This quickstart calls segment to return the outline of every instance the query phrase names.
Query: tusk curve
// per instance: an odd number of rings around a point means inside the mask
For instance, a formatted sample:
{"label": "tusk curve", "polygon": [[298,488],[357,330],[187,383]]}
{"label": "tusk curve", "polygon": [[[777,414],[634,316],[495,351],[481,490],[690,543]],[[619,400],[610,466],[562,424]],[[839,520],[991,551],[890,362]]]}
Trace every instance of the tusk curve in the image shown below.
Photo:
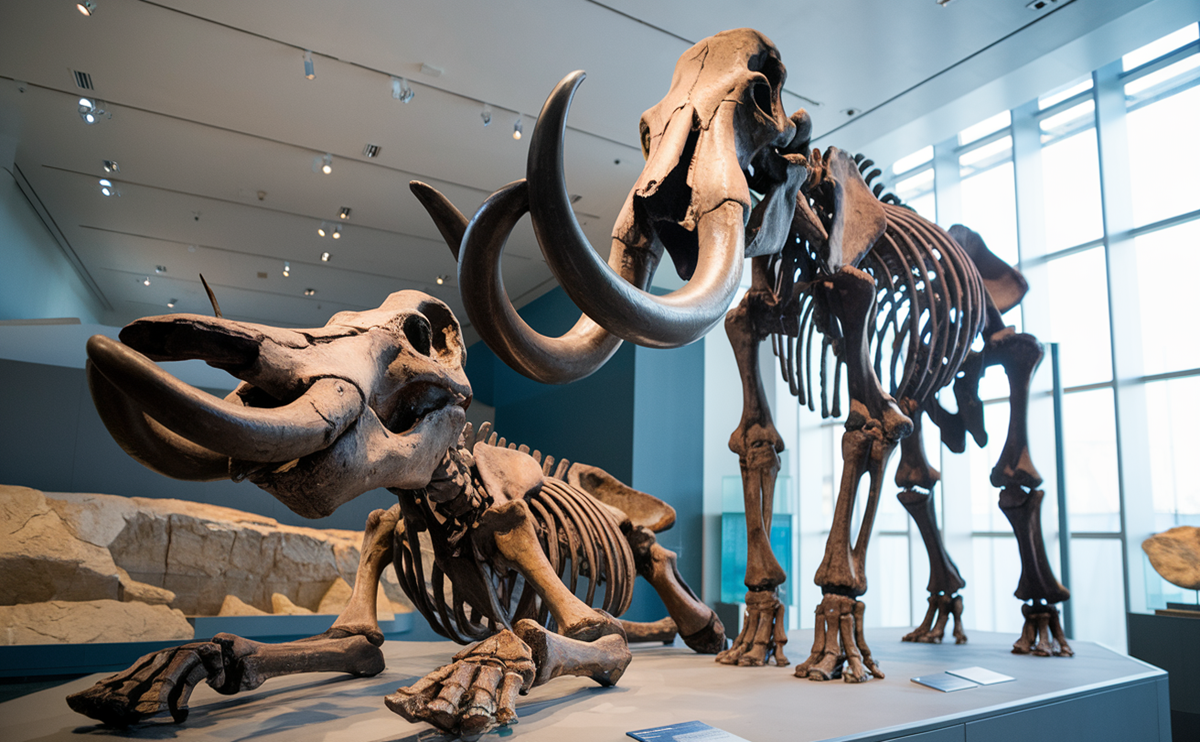
{"label": "tusk curve", "polygon": [[547,337],[535,331],[518,315],[505,291],[501,268],[501,258],[506,241],[514,226],[529,208],[527,182],[521,180],[501,188],[484,202],[468,226],[459,255],[459,276],[460,293],[469,318],[489,348],[508,365],[526,376],[543,383],[566,383],[586,377],[603,365],[620,346],[621,340],[606,331],[586,316],[582,316],[570,330],[556,338]]}
{"label": "tusk curve", "polygon": [[286,405],[271,409],[241,407],[215,398],[176,379],[142,355],[109,338],[97,335],[88,340],[87,352],[96,369],[125,394],[147,410],[147,414],[175,433],[200,446],[239,459],[263,462],[289,461],[328,447],[362,412],[365,403],[357,387],[342,379],[326,378],[316,381],[301,397]]}
{"label": "tusk curve", "polygon": [[92,398],[103,423],[120,447],[134,459],[151,470],[172,478],[191,481],[214,481],[229,478],[229,458],[179,437],[146,416],[143,410],[102,374],[90,360],[86,364],[87,379]]}
{"label": "tusk curve", "polygon": [[586,75],[580,70],[564,78],[547,99],[531,137],[527,168],[531,220],[540,246],[553,274],[570,298],[583,312],[609,331],[639,345],[660,348],[678,347],[698,340],[722,319],[738,288],[745,256],[743,207],[735,201],[726,201],[701,217],[695,227],[699,243],[699,262],[688,285],[659,298],[643,290],[652,275],[631,277],[629,265],[645,265],[645,260],[630,260],[629,248],[614,238],[608,264],[601,260],[584,235],[570,206],[563,168],[563,139],[571,98]]}

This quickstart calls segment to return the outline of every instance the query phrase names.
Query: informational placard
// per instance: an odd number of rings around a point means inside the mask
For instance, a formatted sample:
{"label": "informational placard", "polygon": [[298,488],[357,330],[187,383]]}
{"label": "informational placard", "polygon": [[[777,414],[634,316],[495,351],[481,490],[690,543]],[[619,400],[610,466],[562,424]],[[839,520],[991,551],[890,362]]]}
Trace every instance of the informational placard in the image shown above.
{"label": "informational placard", "polygon": [[957,676],[943,672],[911,678],[913,682],[944,692],[951,692],[980,687],[978,684]]}
{"label": "informational placard", "polygon": [[980,685],[990,685],[1007,682],[1015,680],[1013,677],[977,666],[948,670],[947,673],[970,681]]}
{"label": "informational placard", "polygon": [[627,732],[627,736],[642,742],[749,742],[743,738],[699,721],[689,721],[671,725]]}

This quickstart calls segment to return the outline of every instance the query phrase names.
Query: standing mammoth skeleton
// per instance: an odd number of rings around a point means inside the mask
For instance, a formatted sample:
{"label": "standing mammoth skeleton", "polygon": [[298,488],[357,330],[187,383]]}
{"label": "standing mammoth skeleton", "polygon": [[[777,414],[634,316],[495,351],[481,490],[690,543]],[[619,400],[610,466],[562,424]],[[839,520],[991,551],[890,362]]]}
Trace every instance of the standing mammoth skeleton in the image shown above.
{"label": "standing mammoth skeleton", "polygon": [[[729,443],[741,465],[748,538],[746,620],[742,633],[718,661],[741,665],[786,664],[784,610],[776,592],[787,577],[771,552],[767,534],[783,442],[771,422],[757,362],[759,343],[772,337],[788,385],[803,401],[836,396],[844,370],[850,400],[843,441],[844,472],[825,555],[814,580],[823,590],[813,651],[796,673],[814,679],[864,680],[878,672],[863,637],[866,550],[886,464],[899,444],[901,500],[916,520],[931,556],[930,613],[908,640],[940,641],[948,616],[956,616],[955,636],[962,642],[960,589],[965,584],[940,541],[929,492],[940,476],[926,461],[914,432],[928,414],[952,449],[962,451],[967,430],[982,444],[985,438],[976,386],[984,368],[999,363],[1009,375],[1013,408],[1006,445],[991,478],[1017,536],[1023,568],[1018,591],[1027,623],[1014,651],[1070,654],[1053,605],[1069,597],[1048,566],[1040,528],[1041,478],[1030,462],[1025,427],[1029,380],[1043,353],[1036,339],[1004,326],[1000,313],[1019,303],[1027,287],[1021,275],[990,253],[978,236],[959,226],[949,234],[868,188],[855,161],[839,150],[809,150],[810,120],[804,110],[787,116],[780,99],[786,71],[774,44],[756,31],[741,28],[703,40],[680,56],[667,96],[641,117],[641,137],[646,163],[617,218],[607,264],[593,251],[572,213],[563,173],[562,142],[569,104],[584,75],[579,71],[562,80],[545,104],[530,142],[527,177],[492,194],[469,221],[435,190],[419,182],[412,185],[458,259],[461,295],[473,325],[498,356],[519,372],[545,383],[565,383],[592,373],[626,340],[650,347],[676,347],[697,340],[724,318],[743,384],[743,416]],[[515,223],[527,212],[550,270],[583,314],[571,330],[557,338],[542,336],[520,320],[504,291],[500,263],[504,244]],[[647,292],[664,250],[669,254],[686,286],[661,298]],[[857,538],[852,540],[852,513],[863,474],[870,477],[866,505]],[[753,258],[753,283],[740,304],[726,314],[741,280],[744,258]],[[950,415],[938,404],[935,394],[953,381],[960,410]],[[811,383],[813,364],[820,366],[820,391]],[[972,341],[982,334],[984,350],[971,352]],[[814,355],[814,332],[823,337]]]}
{"label": "standing mammoth skeleton", "polygon": [[[544,457],[464,424],[472,392],[463,370],[465,354],[459,324],[445,303],[417,291],[393,293],[378,310],[337,313],[323,329],[287,330],[190,314],[141,319],[121,330],[120,343],[98,335],[88,342],[88,379],[100,416],[121,447],[137,461],[165,475],[188,480],[248,479],[304,517],[321,517],[368,490],[385,486],[399,497],[395,507],[370,513],[350,604],[325,634],[286,644],[264,644],[228,634],[147,655],[127,669],[67,699],[73,710],[120,727],[166,711],[183,722],[192,688],[202,680],[225,695],[254,688],[271,678],[303,671],[377,675],[384,667],[375,608],[380,574],[392,561],[405,592],[438,633],[471,646],[423,680],[386,698],[389,708],[412,721],[425,721],[469,739],[516,720],[516,696],[561,674],[586,676],[605,686],[617,682],[631,658],[626,639],[672,639],[677,631],[697,651],[715,653],[726,645],[721,623],[681,580],[672,554],[656,543],[654,533],[672,526],[674,509],[649,495],[635,491],[597,468]],[[224,401],[176,380],[152,362],[199,358],[243,381]],[[628,608],[636,573],[654,585],[672,617],[653,624],[632,624],[615,619]]]}

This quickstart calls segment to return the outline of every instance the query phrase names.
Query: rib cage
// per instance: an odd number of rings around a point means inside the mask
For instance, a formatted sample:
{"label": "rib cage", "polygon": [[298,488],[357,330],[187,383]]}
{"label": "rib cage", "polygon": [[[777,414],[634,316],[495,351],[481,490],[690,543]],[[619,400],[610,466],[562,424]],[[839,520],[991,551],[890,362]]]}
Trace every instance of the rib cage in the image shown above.
{"label": "rib cage", "polygon": [[[541,545],[553,569],[567,587],[591,606],[599,593],[603,594],[597,607],[617,617],[626,611],[631,601],[635,574],[634,560],[617,515],[594,497],[564,481],[571,462],[558,461],[534,451],[531,456],[542,465],[546,478],[540,491],[527,498]],[[457,590],[435,561],[432,539],[446,537],[435,517],[430,513],[427,531],[407,527],[397,534],[394,559],[399,582],[414,605],[436,632],[463,645],[483,638],[526,617],[553,628],[549,608],[515,570],[499,573],[475,552],[459,557],[473,566],[471,583]],[[478,440],[529,454],[529,447],[509,443],[491,431],[491,423],[483,423],[477,435],[468,427],[465,438],[468,449]],[[468,536],[462,539],[463,550],[475,549]]]}
{"label": "rib cage", "polygon": [[[886,218],[885,232],[857,266],[872,275],[876,284],[875,326],[870,351],[876,376],[895,399],[911,399],[920,407],[931,401],[936,392],[953,380],[985,320],[986,301],[982,279],[970,259],[946,232],[902,205],[895,205],[886,193],[882,205]],[[840,355],[840,328],[830,327],[830,314],[825,308],[819,281],[796,284],[792,281],[779,281],[803,290],[790,301],[780,298],[790,309],[780,331],[772,333],[772,345],[792,394],[814,411],[819,396],[822,417],[840,417],[842,362]],[[819,373],[816,384],[813,378],[814,365]],[[778,264],[786,268],[792,261],[785,260]],[[819,347],[815,347],[818,332],[821,336]],[[828,371],[834,371],[831,384]]]}

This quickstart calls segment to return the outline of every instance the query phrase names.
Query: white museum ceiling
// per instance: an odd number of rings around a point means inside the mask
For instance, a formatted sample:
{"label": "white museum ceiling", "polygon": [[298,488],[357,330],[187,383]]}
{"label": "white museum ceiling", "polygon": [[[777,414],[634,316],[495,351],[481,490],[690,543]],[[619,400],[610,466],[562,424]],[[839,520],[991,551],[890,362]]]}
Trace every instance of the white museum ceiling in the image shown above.
{"label": "white museum ceiling", "polygon": [[[1020,0],[856,0],[849,2],[670,0],[659,2],[564,0],[398,2],[394,0],[97,0],[89,18],[69,0],[0,0],[0,146],[67,251],[117,324],[168,311],[209,312],[198,274],[208,278],[227,317],[287,326],[320,326],[335,311],[374,307],[392,290],[423,289],[447,301],[465,321],[457,295],[454,260],[406,185],[413,178],[434,184],[469,215],[491,191],[524,175],[525,146],[542,102],[558,79],[576,68],[589,72],[569,118],[566,170],[576,209],[592,242],[606,250],[610,226],[641,165],[637,118],[666,92],[675,60],[692,42],[725,28],[754,26],[775,40],[789,69],[786,108],[809,108],[818,144],[858,148],[930,109],[930,95],[950,101],[1139,6],[1137,0],[1060,0],[1037,12]],[[554,286],[526,222],[510,240],[504,277],[518,307]],[[103,101],[107,114],[88,126],[77,112],[81,95]],[[393,98],[391,76],[404,77],[416,95],[407,104]],[[342,227],[340,240],[317,235],[322,222]],[[314,171],[314,158],[332,154],[331,174]],[[89,74],[95,90],[77,88],[75,70]],[[110,177],[120,197],[101,195],[102,177]],[[311,50],[315,77],[305,79],[304,50]],[[101,161],[116,160],[121,172],[105,176]],[[489,127],[480,120],[485,101],[493,112]],[[511,138],[518,115],[527,136]],[[363,154],[367,143],[380,146],[373,160]],[[340,207],[351,207],[350,219],[338,220]]]}

